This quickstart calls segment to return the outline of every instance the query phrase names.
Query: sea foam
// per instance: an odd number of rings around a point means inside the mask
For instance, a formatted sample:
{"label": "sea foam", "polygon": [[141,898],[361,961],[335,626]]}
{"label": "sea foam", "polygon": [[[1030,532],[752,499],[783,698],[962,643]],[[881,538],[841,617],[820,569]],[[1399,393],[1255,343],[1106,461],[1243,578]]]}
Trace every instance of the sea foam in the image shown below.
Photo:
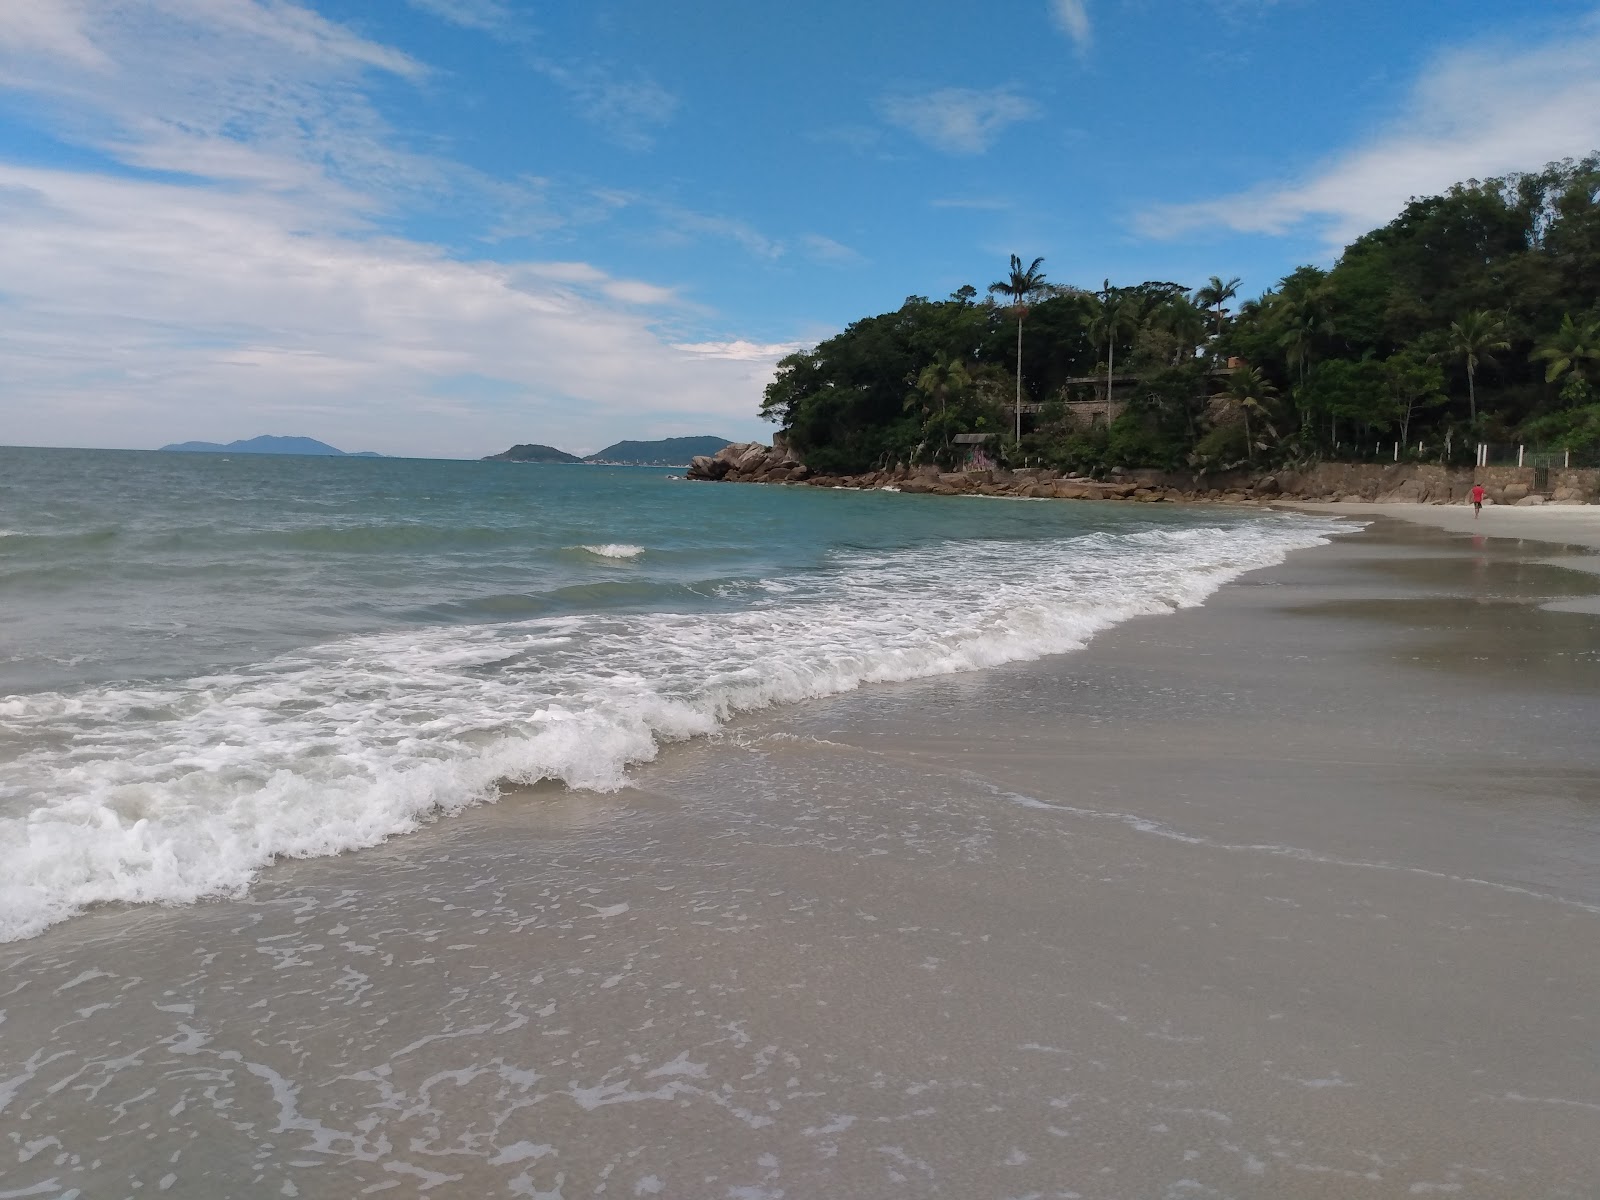
{"label": "sea foam", "polygon": [[582,545],[577,548],[591,554],[605,558],[623,560],[634,558],[644,553],[645,547],[627,544],[606,543],[608,544]]}
{"label": "sea foam", "polygon": [[1097,632],[1128,618],[1196,605],[1229,579],[1327,539],[1333,523],[1301,518],[1269,518],[1228,527],[1013,542],[951,542],[915,550],[836,553],[828,570],[753,589],[742,609],[711,613],[612,613],[392,632],[344,639],[243,669],[186,679],[0,699],[0,748],[13,762],[0,791],[0,818],[0,941],[28,937],[90,905],[106,901],[179,903],[240,890],[275,856],[311,857],[367,846],[498,794],[501,784],[557,780],[573,788],[607,791],[625,786],[627,767],[653,759],[662,744],[713,732],[733,714],[883,683],[972,670],[1074,650]]}

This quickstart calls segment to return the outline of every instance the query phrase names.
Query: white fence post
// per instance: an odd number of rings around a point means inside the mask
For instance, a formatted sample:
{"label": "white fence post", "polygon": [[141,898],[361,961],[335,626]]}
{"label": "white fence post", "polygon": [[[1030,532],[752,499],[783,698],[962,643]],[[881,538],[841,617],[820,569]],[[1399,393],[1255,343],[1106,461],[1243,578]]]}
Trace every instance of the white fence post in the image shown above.
{"label": "white fence post", "polygon": [[1394,445],[1393,461],[1398,462],[1399,460],[1399,445],[1398,440]]}
{"label": "white fence post", "polygon": [[1519,468],[1522,468],[1524,464],[1524,445],[1519,444],[1518,449],[1518,460],[1517,464]]}

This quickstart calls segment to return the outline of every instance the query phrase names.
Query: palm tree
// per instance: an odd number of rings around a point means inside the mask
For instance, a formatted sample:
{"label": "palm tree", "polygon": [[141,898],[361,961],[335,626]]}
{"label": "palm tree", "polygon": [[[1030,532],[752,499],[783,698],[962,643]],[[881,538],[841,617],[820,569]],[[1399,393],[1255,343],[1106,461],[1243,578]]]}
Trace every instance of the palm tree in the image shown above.
{"label": "palm tree", "polygon": [[1248,457],[1253,457],[1253,441],[1250,426],[1250,415],[1253,410],[1265,421],[1268,403],[1279,394],[1276,387],[1263,376],[1259,368],[1243,367],[1233,371],[1228,380],[1226,390],[1222,394],[1227,396],[1238,405],[1243,416]]}
{"label": "palm tree", "polygon": [[1152,322],[1172,335],[1178,343],[1175,365],[1193,357],[1196,346],[1204,339],[1206,331],[1206,320],[1204,312],[1187,295],[1178,295],[1158,309],[1152,316]]}
{"label": "palm tree", "polygon": [[1328,308],[1326,292],[1319,286],[1281,294],[1272,304],[1285,322],[1285,331],[1280,338],[1280,345],[1285,349],[1287,365],[1297,367],[1301,385],[1305,383],[1307,372],[1317,340],[1335,332],[1335,326]]}
{"label": "palm tree", "polygon": [[1103,296],[1091,325],[1090,334],[1092,339],[1097,342],[1103,337],[1108,344],[1107,387],[1106,399],[1108,407],[1107,419],[1110,419],[1109,406],[1112,400],[1115,348],[1118,337],[1136,329],[1138,325],[1138,317],[1133,304],[1117,295],[1107,279],[1102,292]]}
{"label": "palm tree", "polygon": [[938,351],[931,363],[920,372],[917,378],[916,387],[923,396],[938,399],[941,422],[947,448],[949,433],[946,419],[948,399],[964,392],[972,381],[963,361],[958,358],[952,359],[946,351]]}
{"label": "palm tree", "polygon": [[1221,334],[1226,302],[1237,295],[1241,279],[1237,276],[1225,282],[1218,276],[1213,275],[1207,283],[1195,293],[1194,303],[1203,308],[1215,308],[1216,334]]}
{"label": "palm tree", "polygon": [[1494,365],[1493,352],[1510,348],[1505,335],[1505,323],[1500,317],[1489,311],[1480,311],[1467,314],[1451,325],[1447,334],[1450,353],[1465,361],[1469,385],[1469,413],[1472,424],[1476,426],[1475,372],[1479,365]]}
{"label": "palm tree", "polygon": [[991,284],[988,289],[990,295],[1006,295],[1011,301],[1013,310],[1017,318],[1016,434],[1019,444],[1021,439],[1022,337],[1024,316],[1028,302],[1046,289],[1045,277],[1039,268],[1044,259],[1037,256],[1025,271],[1018,256],[1012,253],[1008,278]]}
{"label": "palm tree", "polygon": [[1584,363],[1600,361],[1600,320],[1577,323],[1566,313],[1556,333],[1547,338],[1530,356],[1534,360],[1547,361],[1546,382],[1553,382],[1569,370],[1581,375]]}

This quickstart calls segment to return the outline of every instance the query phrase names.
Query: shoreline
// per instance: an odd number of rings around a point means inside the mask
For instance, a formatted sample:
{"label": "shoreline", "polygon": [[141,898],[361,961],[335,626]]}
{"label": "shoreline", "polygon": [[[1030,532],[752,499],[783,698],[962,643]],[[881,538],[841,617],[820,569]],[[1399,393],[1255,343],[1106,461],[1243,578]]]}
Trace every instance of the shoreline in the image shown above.
{"label": "shoreline", "polygon": [[1045,468],[995,468],[943,471],[934,466],[902,466],[852,475],[834,475],[815,470],[801,461],[780,432],[770,447],[757,443],[734,443],[712,456],[696,456],[685,477],[691,480],[751,483],[802,484],[811,487],[898,491],[912,494],[1005,496],[1034,499],[1109,500],[1199,503],[1254,504],[1282,501],[1309,503],[1467,504],[1474,484],[1483,485],[1490,505],[1527,507],[1600,505],[1600,469],[1511,467],[1453,468],[1425,463],[1316,463],[1307,467],[1232,470],[1215,473],[1113,468],[1110,478],[1102,479]]}
{"label": "shoreline", "polygon": [[1279,501],[1272,506],[1279,509],[1321,515],[1352,516],[1381,516],[1438,529],[1443,532],[1495,538],[1513,538],[1581,546],[1600,551],[1600,505],[1547,505],[1530,507],[1487,505],[1476,520],[1470,505],[1437,505],[1397,503],[1371,504],[1345,502],[1331,503]]}
{"label": "shoreline", "polygon": [[1600,591],[1587,577],[1547,565],[1590,556],[1486,534],[1480,545],[1405,522],[1381,522],[1228,583],[1201,607],[1130,620],[1053,659],[871,688],[737,719],[721,737],[675,746],[617,796],[528,789],[367,852],[274,866],[247,897],[180,909],[102,910],[0,951],[10,995],[0,1054],[14,1115],[51,1146],[0,1168],[0,1189],[157,1186],[180,1198],[246,1190],[332,1199],[386,1183],[493,1194],[610,1189],[622,1195],[1007,1195],[1070,1190],[1089,1200],[1207,1190],[1240,1197],[1584,1195],[1600,1078],[1580,1048],[1600,1038],[1600,837],[1594,660],[1600,621],[1542,606]]}

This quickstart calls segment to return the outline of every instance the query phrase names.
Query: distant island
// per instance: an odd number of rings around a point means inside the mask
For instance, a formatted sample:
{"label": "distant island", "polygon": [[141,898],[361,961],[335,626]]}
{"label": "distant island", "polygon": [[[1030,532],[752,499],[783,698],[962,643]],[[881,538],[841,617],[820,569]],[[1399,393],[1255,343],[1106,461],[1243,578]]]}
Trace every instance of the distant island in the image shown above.
{"label": "distant island", "polygon": [[524,463],[578,463],[620,465],[685,466],[696,456],[715,454],[730,443],[729,439],[707,435],[670,438],[653,441],[621,441],[583,458],[543,444],[518,444],[499,454],[486,456],[484,461],[506,461]]}
{"label": "distant island", "polygon": [[670,438],[653,441],[621,441],[586,457],[585,462],[626,465],[685,466],[696,456],[713,455],[731,443],[729,439],[706,435]]}
{"label": "distant island", "polygon": [[165,452],[263,454],[359,457],[384,457],[376,452],[346,452],[321,441],[307,437],[262,435],[225,444],[197,441],[190,441],[165,445],[159,449]]}
{"label": "distant island", "polygon": [[540,444],[517,444],[498,454],[486,456],[483,461],[504,461],[524,463],[580,463],[584,461],[579,457],[549,446]]}

